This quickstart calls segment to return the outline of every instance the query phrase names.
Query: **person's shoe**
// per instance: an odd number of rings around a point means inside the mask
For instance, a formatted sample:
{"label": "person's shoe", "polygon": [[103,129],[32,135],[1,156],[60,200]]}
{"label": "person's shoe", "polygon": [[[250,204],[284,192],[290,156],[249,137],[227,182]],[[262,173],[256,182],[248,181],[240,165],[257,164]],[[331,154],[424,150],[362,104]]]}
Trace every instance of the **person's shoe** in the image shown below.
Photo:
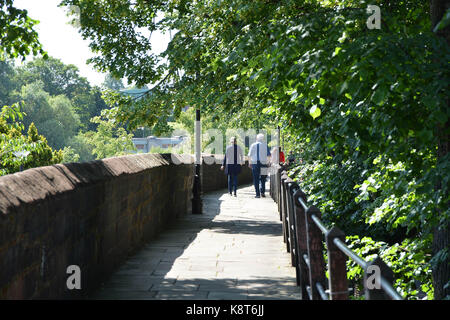
{"label": "person's shoe", "polygon": [[237,197],[237,195],[235,191],[234,193],[234,197]]}
{"label": "person's shoe", "polygon": [[260,198],[260,196],[258,195],[256,195],[255,198]]}
{"label": "person's shoe", "polygon": [[261,194],[261,197],[265,197],[265,194]]}

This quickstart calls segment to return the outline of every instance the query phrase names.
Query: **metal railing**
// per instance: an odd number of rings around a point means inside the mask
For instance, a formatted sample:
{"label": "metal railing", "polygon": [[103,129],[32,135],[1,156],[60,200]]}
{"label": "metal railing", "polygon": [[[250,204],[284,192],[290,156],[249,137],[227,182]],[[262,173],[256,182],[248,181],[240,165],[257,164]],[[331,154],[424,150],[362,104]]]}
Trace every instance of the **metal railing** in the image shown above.
{"label": "metal railing", "polygon": [[[364,271],[364,288],[365,298],[369,300],[381,300],[388,299],[399,300],[403,299],[392,286],[393,280],[393,271],[378,257],[372,261],[368,262],[352,251],[345,243],[345,234],[336,226],[329,229],[322,223],[320,210],[314,206],[308,206],[305,193],[301,190],[297,183],[288,177],[284,167],[278,166],[271,172],[270,189],[271,197],[277,202],[283,229],[283,233],[287,251],[290,253],[292,266],[296,268],[296,279],[302,295],[302,299],[308,300],[345,300],[349,298],[349,291],[346,265],[348,257],[359,265]],[[328,266],[325,265],[324,252],[324,239],[326,244],[328,261]],[[326,268],[328,272],[328,281],[326,277]]]}

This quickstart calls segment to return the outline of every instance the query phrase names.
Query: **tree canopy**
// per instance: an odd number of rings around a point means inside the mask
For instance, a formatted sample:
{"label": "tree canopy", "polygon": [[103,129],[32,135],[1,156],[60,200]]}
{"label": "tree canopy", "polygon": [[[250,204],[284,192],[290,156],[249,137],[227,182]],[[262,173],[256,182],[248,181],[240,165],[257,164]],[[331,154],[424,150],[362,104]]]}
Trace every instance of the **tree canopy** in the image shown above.
{"label": "tree canopy", "polygon": [[[38,36],[34,28],[38,22],[29,17],[27,10],[15,8],[13,0],[0,0],[0,105],[1,109],[0,118],[0,175],[12,173],[24,169],[67,161],[91,160],[95,158],[93,151],[94,146],[90,144],[88,137],[97,135],[100,140],[105,130],[97,130],[97,126],[105,124],[90,119],[100,115],[101,110],[108,108],[102,96],[102,90],[98,87],[92,87],[86,79],[80,76],[78,68],[74,65],[66,65],[61,60],[48,56],[39,42]],[[23,60],[31,54],[38,57],[17,67],[12,59],[19,58]],[[123,138],[105,135],[109,143],[124,144]],[[107,156],[117,155],[112,148]],[[128,147],[132,139],[128,139],[126,143]],[[124,153],[123,147],[117,153]],[[53,149],[63,149],[63,151],[53,151]],[[28,136],[22,133],[28,131]]]}
{"label": "tree canopy", "polygon": [[62,155],[61,151],[55,151],[49,146],[45,137],[39,134],[35,125],[31,123],[28,129],[27,135],[22,134],[24,127],[22,122],[23,114],[20,110],[19,105],[1,107],[0,115],[0,176],[35,167],[49,165],[58,163],[62,161]]}
{"label": "tree canopy", "polygon": [[0,0],[0,60],[11,57],[24,59],[27,56],[31,54],[36,55],[41,54],[46,56],[46,53],[39,42],[37,33],[34,28],[38,21],[31,19],[28,15],[27,10],[19,9],[13,6],[14,0]]}
{"label": "tree canopy", "polygon": [[[51,149],[44,136],[38,134],[36,126],[32,123],[28,126],[27,135],[22,133],[25,128],[22,122],[24,114],[20,109],[20,103],[13,103],[12,92],[18,88],[14,79],[14,66],[6,59],[17,58],[25,58],[29,54],[47,56],[38,40],[37,32],[33,28],[37,22],[29,17],[26,10],[17,9],[13,4],[13,0],[0,0],[0,126],[0,175],[12,173],[29,168],[57,163],[62,160],[62,153]],[[11,104],[11,106],[4,105]]]}

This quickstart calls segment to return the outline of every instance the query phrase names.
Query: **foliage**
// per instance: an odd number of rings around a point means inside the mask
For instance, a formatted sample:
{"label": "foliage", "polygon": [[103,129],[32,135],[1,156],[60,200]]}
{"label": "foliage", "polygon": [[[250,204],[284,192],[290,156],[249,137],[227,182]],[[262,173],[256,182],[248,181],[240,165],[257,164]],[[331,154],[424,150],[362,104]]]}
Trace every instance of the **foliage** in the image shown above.
{"label": "foliage", "polygon": [[112,76],[111,74],[107,74],[104,81],[102,85],[106,88],[112,90],[118,91],[125,88],[121,79],[117,79]]}
{"label": "foliage", "polygon": [[[3,107],[0,119],[1,139],[0,174],[7,174],[23,169],[66,161],[87,161],[93,159],[93,148],[98,156],[121,154],[123,144],[130,149],[130,136],[124,133],[124,129],[109,127],[99,119],[100,111],[107,108],[99,87],[91,87],[87,80],[79,75],[77,66],[63,64],[60,60],[50,57],[42,50],[34,27],[38,22],[29,17],[27,11],[14,8],[12,0],[0,0],[0,105],[12,104],[12,107]],[[16,68],[13,63],[6,59],[25,57],[30,54],[42,56]],[[108,141],[103,147],[99,141],[102,137]],[[20,133],[28,128],[28,137]],[[92,131],[77,134],[79,129]],[[51,147],[64,150],[54,152]],[[25,112],[20,112],[19,103]],[[97,125],[102,126],[96,132]],[[38,130],[45,135],[38,135]],[[115,141],[115,134],[120,140]]]}
{"label": "foliage", "polygon": [[79,75],[79,71],[76,66],[63,64],[60,60],[48,56],[48,58],[37,58],[17,68],[11,61],[0,62],[0,101],[5,104],[20,103],[26,115],[23,120],[25,130],[33,123],[42,135],[46,137],[49,145],[55,149],[67,149],[63,152],[65,161],[88,161],[94,159],[91,146],[86,145],[84,139],[77,136],[79,130],[85,131],[89,130],[96,131],[97,124],[90,121],[92,117],[98,116],[102,110],[108,108],[102,97],[102,90],[98,87],[91,87],[87,80]]}
{"label": "foliage", "polygon": [[80,76],[78,68],[74,65],[71,64],[67,65],[60,60],[52,57],[45,58],[37,58],[18,68],[16,81],[18,81],[21,86],[38,81],[43,82],[43,90],[52,96],[61,95],[65,95],[71,100],[75,95],[91,89],[91,88],[87,79]]}
{"label": "foliage", "polygon": [[56,149],[63,149],[69,138],[76,134],[80,125],[80,121],[70,100],[65,95],[51,96],[43,90],[43,83],[39,81],[23,86],[19,97],[22,101],[24,110],[27,114],[24,118],[24,123],[27,128],[33,122],[41,133],[47,138],[50,145]]}
{"label": "foliage", "polygon": [[[358,255],[365,258],[366,262],[375,259],[378,255],[389,266],[394,273],[394,288],[396,288],[400,295],[408,299],[418,299],[419,293],[429,299],[433,299],[433,289],[431,281],[431,268],[428,262],[430,254],[428,248],[430,239],[414,240],[406,239],[400,243],[390,245],[382,241],[375,241],[369,237],[349,236],[346,238],[349,247]],[[347,265],[349,279],[360,284],[364,276],[362,268],[349,258]],[[359,290],[363,290],[362,285]]]}
{"label": "foliage", "polygon": [[[77,155],[79,157],[78,161],[73,162],[83,162],[90,161],[96,159],[92,152],[94,147],[88,144],[87,143],[83,132],[79,132],[78,134],[70,138],[67,142],[67,148],[71,148],[67,150],[68,154],[68,161],[75,160]],[[74,155],[73,156],[69,154],[73,151]],[[68,162],[65,159],[64,162]]]}
{"label": "foliage", "polygon": [[80,158],[80,155],[76,153],[75,149],[69,146],[68,147],[64,147],[64,148],[62,151],[62,162],[65,163],[79,162]]}
{"label": "foliage", "polygon": [[34,28],[38,21],[31,19],[28,15],[27,10],[19,9],[13,6],[14,0],[0,0],[0,41],[1,45],[0,50],[0,61],[6,58],[23,58],[30,54],[36,55],[41,54],[46,55],[41,46],[38,40],[38,35]]}
{"label": "foliage", "polygon": [[104,110],[101,115],[90,120],[98,125],[97,131],[89,131],[82,134],[85,143],[92,148],[92,152],[96,157],[96,159],[101,159],[109,157],[124,155],[136,150],[132,141],[132,134],[130,134],[113,119],[108,118],[108,110]]}
{"label": "foliage", "polygon": [[450,8],[448,8],[445,14],[441,20],[436,25],[433,30],[433,32],[438,32],[439,30],[443,30],[448,26],[450,25]]}
{"label": "foliage", "polygon": [[0,106],[13,104],[10,98],[10,94],[13,90],[17,89],[17,84],[13,80],[15,73],[14,67],[11,61],[7,60],[3,61],[0,60]]}
{"label": "foliage", "polygon": [[100,88],[91,86],[86,78],[80,76],[78,68],[74,65],[67,65],[58,59],[49,56],[47,59],[37,58],[18,68],[15,73],[14,81],[18,88],[22,88],[33,83],[42,83],[42,90],[51,96],[63,95],[69,99],[80,120],[79,126],[84,130],[95,130],[95,124],[89,121],[92,117],[100,115],[100,111],[107,107],[102,98],[102,93]]}
{"label": "foliage", "polygon": [[23,115],[18,104],[11,106],[4,106],[0,113],[0,175],[4,175],[39,166],[44,166],[59,163],[62,159],[62,153],[59,151],[53,151],[47,142],[46,138],[39,134],[33,123],[29,126],[27,135],[22,134],[24,127],[22,121]]}

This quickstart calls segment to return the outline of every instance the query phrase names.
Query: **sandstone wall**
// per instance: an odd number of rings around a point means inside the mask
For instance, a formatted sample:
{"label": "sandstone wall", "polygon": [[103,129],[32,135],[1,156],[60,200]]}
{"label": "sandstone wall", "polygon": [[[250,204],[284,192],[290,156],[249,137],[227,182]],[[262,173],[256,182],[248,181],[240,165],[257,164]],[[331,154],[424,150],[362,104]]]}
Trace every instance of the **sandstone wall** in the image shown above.
{"label": "sandstone wall", "polygon": [[[227,188],[227,177],[224,172],[220,170],[221,164],[222,166],[224,155],[203,155],[203,164],[201,173],[202,179],[202,191],[207,192]],[[238,177],[238,187],[243,185],[252,183],[253,179],[251,170],[248,166],[248,161],[246,161],[246,164],[242,166],[242,170]]]}
{"label": "sandstone wall", "polygon": [[[87,292],[98,284],[131,253],[162,230],[169,223],[178,216],[190,212],[191,206],[193,175],[193,165],[188,164],[174,165],[169,155],[134,155],[84,163],[57,165],[32,169],[0,178],[0,298],[22,299],[27,298],[70,298],[82,292]],[[73,264],[82,269],[82,290],[67,290],[66,285],[66,267]]]}

